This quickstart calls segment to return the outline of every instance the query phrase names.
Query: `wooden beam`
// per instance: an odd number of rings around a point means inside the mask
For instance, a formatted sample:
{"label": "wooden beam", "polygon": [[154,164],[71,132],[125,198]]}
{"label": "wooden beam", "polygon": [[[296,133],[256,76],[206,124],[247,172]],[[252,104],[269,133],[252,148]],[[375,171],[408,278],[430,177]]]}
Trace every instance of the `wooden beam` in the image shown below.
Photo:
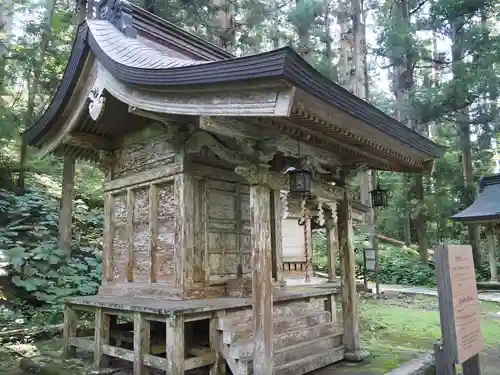
{"label": "wooden beam", "polygon": [[253,146],[263,151],[268,154],[267,150],[273,150],[281,152],[287,156],[306,158],[316,164],[338,165],[342,164],[340,156],[327,150],[316,147],[302,141],[297,140],[285,135],[276,127],[267,125],[256,119],[206,116],[200,116],[200,129],[213,133],[238,139],[242,139],[251,140],[255,142]]}
{"label": "wooden beam", "polygon": [[71,252],[72,228],[72,203],[74,186],[75,168],[75,160],[65,155],[63,163],[63,175],[62,190],[60,211],[59,220],[59,236],[58,245],[60,249],[64,250],[67,256],[69,257]]}
{"label": "wooden beam", "polygon": [[110,139],[105,137],[83,132],[72,132],[65,135],[63,139],[63,144],[74,146],[87,149],[102,150],[111,150],[115,148],[114,142]]}

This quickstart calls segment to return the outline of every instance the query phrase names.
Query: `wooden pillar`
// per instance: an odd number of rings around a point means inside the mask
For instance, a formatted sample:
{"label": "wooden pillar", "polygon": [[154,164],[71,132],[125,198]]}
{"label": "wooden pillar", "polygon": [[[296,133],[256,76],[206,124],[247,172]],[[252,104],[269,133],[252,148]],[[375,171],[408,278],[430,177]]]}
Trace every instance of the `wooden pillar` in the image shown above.
{"label": "wooden pillar", "polygon": [[328,278],[330,282],[336,281],[336,258],[338,246],[337,240],[338,240],[337,236],[337,232],[335,222],[332,218],[327,221],[326,229],[327,251],[327,256]]}
{"label": "wooden pillar", "polygon": [[487,234],[488,252],[491,276],[490,281],[497,281],[497,265],[495,247],[495,240],[494,235],[493,228],[489,226],[487,229]]}
{"label": "wooden pillar", "polygon": [[351,361],[360,361],[364,359],[366,355],[360,351],[359,327],[359,317],[357,309],[357,297],[355,270],[355,254],[353,244],[352,212],[351,201],[347,185],[344,194],[344,199],[338,203],[337,209],[338,221],[338,238],[340,258],[340,265],[342,288],[341,286],[343,326],[344,332],[345,359]]}
{"label": "wooden pillar", "polygon": [[149,372],[146,366],[144,366],[144,355],[150,353],[150,348],[151,344],[150,339],[150,323],[144,318],[140,312],[134,312],[134,318],[133,347],[134,351],[133,372],[134,375],[147,375]]}
{"label": "wooden pillar", "polygon": [[284,286],[283,269],[283,248],[282,225],[282,213],[280,191],[278,190],[271,191],[271,223],[274,223],[274,231],[272,231],[272,240],[273,270],[272,274],[278,286]]}
{"label": "wooden pillar", "polygon": [[184,333],[184,316],[180,315],[178,316],[168,316],[166,324],[166,374],[171,375],[184,375],[185,360]]}
{"label": "wooden pillar", "polygon": [[94,365],[97,369],[107,367],[107,357],[103,353],[103,345],[108,345],[110,336],[110,322],[109,315],[104,313],[103,308],[98,307],[100,308],[96,308],[95,319],[94,350]]}
{"label": "wooden pillar", "polygon": [[253,270],[252,281],[253,323],[253,339],[254,343],[253,364],[255,375],[272,375],[274,370],[273,351],[273,297],[272,274],[271,264],[272,262],[271,247],[270,188],[259,184],[252,184],[250,190],[251,232],[252,254],[252,266]]}
{"label": "wooden pillar", "polygon": [[70,256],[72,235],[72,203],[74,186],[75,166],[75,160],[67,156],[64,156],[63,167],[63,173],[62,190],[60,210],[59,221],[59,237],[58,244],[59,248],[65,251],[68,257]]}
{"label": "wooden pillar", "polygon": [[252,300],[253,308],[252,312],[254,348],[253,357],[253,375],[272,375],[274,371],[273,346],[273,328],[274,324],[273,311],[272,259],[272,233],[275,229],[275,225],[271,221],[271,190],[268,186],[272,186],[271,177],[267,169],[259,166],[247,164],[236,167],[236,173],[246,178],[250,185],[250,213],[252,256]]}
{"label": "wooden pillar", "polygon": [[77,333],[77,317],[73,308],[69,305],[65,303],[64,310],[64,338],[63,353],[64,357],[74,357],[76,354],[76,348],[71,345],[71,340],[76,337]]}

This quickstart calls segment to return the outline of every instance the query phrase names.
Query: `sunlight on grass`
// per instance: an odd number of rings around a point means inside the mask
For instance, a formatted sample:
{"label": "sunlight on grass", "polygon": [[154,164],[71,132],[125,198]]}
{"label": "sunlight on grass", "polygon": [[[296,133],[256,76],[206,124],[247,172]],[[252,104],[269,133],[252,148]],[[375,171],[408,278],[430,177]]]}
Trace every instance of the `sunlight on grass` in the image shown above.
{"label": "sunlight on grass", "polygon": [[[371,361],[374,368],[387,371],[396,368],[401,364],[423,353],[432,351],[433,345],[441,336],[438,311],[427,311],[422,307],[436,305],[438,299],[431,297],[424,299],[416,299],[410,302],[404,307],[397,305],[398,301],[372,300],[363,300],[360,305],[361,323],[361,337],[363,347],[371,353]],[[482,325],[486,348],[491,348],[499,344],[500,330],[500,316],[496,318],[496,313],[500,311],[498,304],[483,302],[480,307],[483,314]]]}

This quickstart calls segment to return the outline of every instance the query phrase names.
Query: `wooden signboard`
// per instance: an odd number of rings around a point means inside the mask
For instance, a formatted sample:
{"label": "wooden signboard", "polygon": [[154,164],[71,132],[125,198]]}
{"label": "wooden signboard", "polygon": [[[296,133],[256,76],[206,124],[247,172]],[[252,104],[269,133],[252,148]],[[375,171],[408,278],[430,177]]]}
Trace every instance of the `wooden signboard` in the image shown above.
{"label": "wooden signboard", "polygon": [[371,248],[365,248],[364,251],[365,263],[367,271],[368,270],[375,271],[376,257],[375,249]]}
{"label": "wooden signboard", "polygon": [[484,342],[480,325],[480,313],[475,273],[471,245],[447,245],[435,250],[435,254],[440,313],[444,358],[448,358],[454,364],[464,363],[464,375],[466,374],[465,368],[471,368],[471,362],[477,363],[477,368],[468,374],[480,374],[478,355],[483,349]]}

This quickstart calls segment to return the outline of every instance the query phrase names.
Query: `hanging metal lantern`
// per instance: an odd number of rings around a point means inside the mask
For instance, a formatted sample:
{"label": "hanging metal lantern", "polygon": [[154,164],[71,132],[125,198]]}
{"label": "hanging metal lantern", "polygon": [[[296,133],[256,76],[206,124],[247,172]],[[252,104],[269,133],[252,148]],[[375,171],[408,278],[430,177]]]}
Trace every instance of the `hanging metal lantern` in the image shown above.
{"label": "hanging metal lantern", "polygon": [[370,191],[371,198],[372,202],[372,207],[377,208],[384,207],[384,208],[388,206],[388,194],[387,190],[383,189],[381,189],[379,184],[378,183],[376,189]]}
{"label": "hanging metal lantern", "polygon": [[291,167],[287,169],[286,174],[289,175],[289,192],[294,195],[299,195],[303,197],[308,197],[311,193],[311,187],[312,173],[305,169],[300,169]]}

